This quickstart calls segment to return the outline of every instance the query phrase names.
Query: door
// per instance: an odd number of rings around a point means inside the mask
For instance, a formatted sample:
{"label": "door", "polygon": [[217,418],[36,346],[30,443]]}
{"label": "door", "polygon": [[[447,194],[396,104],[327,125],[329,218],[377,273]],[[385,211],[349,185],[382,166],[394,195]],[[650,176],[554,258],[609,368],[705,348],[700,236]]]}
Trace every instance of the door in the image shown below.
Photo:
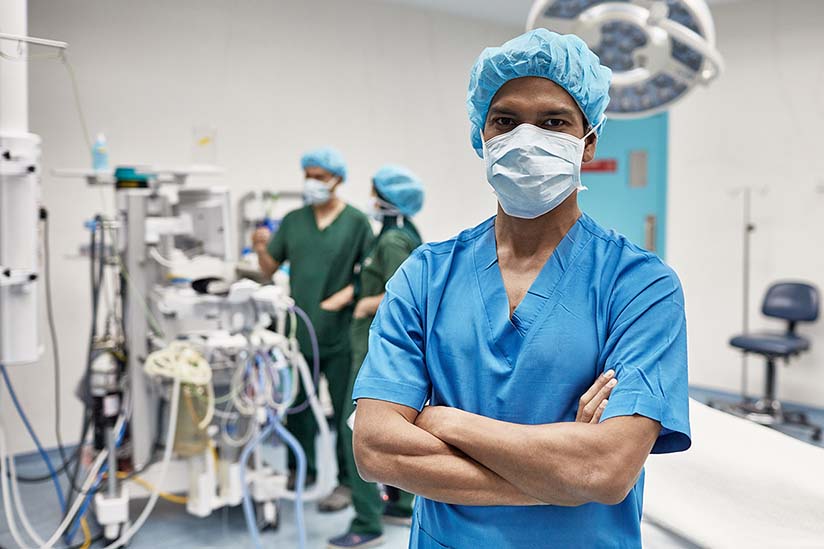
{"label": "door", "polygon": [[595,162],[584,165],[583,182],[589,189],[579,195],[581,208],[603,226],[608,229],[614,229],[638,245],[665,257],[667,169],[668,151],[668,115],[666,113],[639,120],[608,120],[601,138],[598,143]]}

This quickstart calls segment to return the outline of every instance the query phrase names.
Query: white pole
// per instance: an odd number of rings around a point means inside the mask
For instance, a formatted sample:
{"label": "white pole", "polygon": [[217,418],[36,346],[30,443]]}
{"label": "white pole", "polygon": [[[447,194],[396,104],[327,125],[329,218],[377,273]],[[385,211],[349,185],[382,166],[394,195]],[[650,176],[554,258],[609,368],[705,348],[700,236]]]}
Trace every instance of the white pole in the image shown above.
{"label": "white pole", "polygon": [[[6,365],[31,363],[39,359],[40,352],[38,338],[38,276],[37,269],[40,138],[28,132],[27,43],[1,39],[0,48],[4,55],[0,59],[0,361]],[[0,31],[24,37],[27,33],[27,0],[0,0]]]}
{"label": "white pole", "polygon": [[[14,61],[0,60],[0,132],[7,134],[12,133],[28,133],[28,64],[24,61]],[[27,0],[0,0],[0,32],[24,36],[27,34]],[[24,56],[28,54],[28,47],[27,43],[0,40],[0,51],[11,56]]]}

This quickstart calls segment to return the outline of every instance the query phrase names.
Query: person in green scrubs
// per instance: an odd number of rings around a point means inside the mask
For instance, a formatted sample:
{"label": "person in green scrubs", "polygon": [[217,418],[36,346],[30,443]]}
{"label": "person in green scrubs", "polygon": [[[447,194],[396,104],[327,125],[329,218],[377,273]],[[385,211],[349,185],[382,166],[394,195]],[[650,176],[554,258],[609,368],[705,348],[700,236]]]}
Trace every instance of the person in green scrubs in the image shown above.
{"label": "person in green scrubs", "polygon": [[[341,154],[330,147],[307,152],[300,162],[305,173],[304,194],[305,206],[286,215],[273,237],[266,228],[257,229],[253,237],[253,243],[263,275],[269,280],[284,261],[289,261],[291,294],[297,306],[307,313],[317,334],[320,368],[327,380],[334,413],[335,425],[339,424],[344,410],[350,403],[351,346],[349,336],[352,312],[354,273],[372,247],[374,237],[368,217],[336,196],[336,188],[346,180],[346,164]],[[314,483],[317,471],[315,451],[316,422],[308,406],[304,411],[288,416],[287,427],[305,449],[307,460],[307,485]],[[351,503],[350,476],[357,477],[357,471],[347,469],[342,436],[337,441],[339,485],[330,496],[319,502],[319,510],[325,512],[339,511]],[[301,350],[311,367],[314,358],[308,329],[299,322],[297,336]],[[290,486],[294,486],[296,464],[293,456],[289,454]],[[297,405],[306,400],[302,386]]]}
{"label": "person in green scrubs", "polygon": [[[384,294],[385,285],[399,267],[423,241],[411,219],[422,207],[424,194],[423,187],[419,179],[405,168],[391,165],[380,169],[373,178],[373,203],[371,215],[382,223],[382,229],[367,257],[363,262],[357,286],[357,301],[351,328],[352,365],[346,396],[350,397],[357,374],[367,354],[369,329]],[[329,540],[328,548],[358,548],[373,547],[382,543],[383,521],[400,524],[411,524],[413,495],[392,487],[386,487],[387,500],[385,504],[377,485],[362,480],[356,471],[352,443],[352,431],[347,421],[355,409],[353,399],[347,398],[338,432],[344,443],[346,469],[351,471],[352,502],[356,513],[346,533]]]}

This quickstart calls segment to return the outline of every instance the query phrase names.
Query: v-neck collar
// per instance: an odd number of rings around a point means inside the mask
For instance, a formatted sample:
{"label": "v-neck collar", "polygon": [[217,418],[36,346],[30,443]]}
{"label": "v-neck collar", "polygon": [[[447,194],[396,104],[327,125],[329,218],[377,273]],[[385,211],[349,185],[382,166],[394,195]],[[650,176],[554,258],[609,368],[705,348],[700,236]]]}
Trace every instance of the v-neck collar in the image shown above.
{"label": "v-neck collar", "polygon": [[318,233],[323,234],[338,221],[349,206],[348,204],[344,203],[344,207],[340,210],[331,222],[322,229],[318,223],[318,220],[313,207],[311,205],[307,207],[314,227]]}
{"label": "v-neck collar", "polygon": [[588,239],[582,226],[585,217],[583,213],[560,242],[541,270],[510,318],[509,311],[509,302],[498,262],[494,225],[495,217],[489,220],[485,231],[475,242],[474,251],[477,279],[493,340],[499,350],[506,358],[510,365],[514,365],[522,345],[531,328],[549,304],[557,302],[559,285],[566,277]]}

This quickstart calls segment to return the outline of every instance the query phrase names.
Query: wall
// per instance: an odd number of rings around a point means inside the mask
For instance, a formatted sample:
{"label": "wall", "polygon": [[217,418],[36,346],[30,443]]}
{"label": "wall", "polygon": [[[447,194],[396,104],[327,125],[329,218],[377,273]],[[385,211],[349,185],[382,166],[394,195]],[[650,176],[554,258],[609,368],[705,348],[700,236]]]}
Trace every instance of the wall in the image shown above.
{"label": "wall", "polygon": [[[427,239],[444,239],[494,213],[495,200],[484,180],[483,165],[470,147],[464,101],[469,68],[482,47],[513,37],[521,29],[379,2],[320,0],[293,2],[264,0],[235,2],[219,0],[140,1],[77,0],[70,2],[30,0],[30,34],[68,41],[91,132],[106,132],[112,163],[146,163],[168,167],[190,162],[193,126],[212,125],[217,128],[219,163],[227,169],[225,177],[199,182],[228,184],[237,197],[252,189],[299,189],[302,178],[297,159],[305,149],[329,143],[339,147],[347,157],[352,171],[345,193],[357,205],[366,205],[370,175],[385,161],[406,164],[425,180],[430,194],[419,220]],[[90,319],[88,263],[76,256],[79,245],[88,241],[82,223],[103,208],[112,209],[110,191],[88,188],[83,181],[44,176],[42,201],[51,210],[55,305],[63,372],[63,436],[67,442],[77,440],[81,408],[71,394],[82,369]],[[87,167],[90,161],[73,104],[67,72],[55,61],[38,61],[30,67],[31,129],[43,137],[45,173],[56,167]],[[41,363],[12,370],[12,377],[45,445],[54,445],[51,360],[48,346]],[[20,423],[8,419],[11,447],[14,452],[32,449]],[[14,417],[6,398],[2,398],[2,418]]]}
{"label": "wall", "polygon": [[[824,289],[824,191],[824,157],[821,153],[820,129],[824,123],[824,63],[820,54],[824,49],[824,3],[817,0],[761,0],[714,7],[720,49],[726,58],[727,72],[708,89],[696,92],[671,112],[668,258],[682,277],[686,292],[690,338],[691,380],[694,384],[739,390],[741,358],[726,345],[729,337],[741,329],[742,196],[736,190],[748,185],[756,188],[752,203],[753,220],[757,228],[752,240],[752,327],[781,329],[781,323],[764,320],[760,313],[760,301],[768,285],[779,278],[809,280]],[[813,341],[813,350],[778,373],[779,397],[824,406],[824,321],[799,329]],[[750,361],[750,392],[762,391],[763,362],[754,358]]]}

